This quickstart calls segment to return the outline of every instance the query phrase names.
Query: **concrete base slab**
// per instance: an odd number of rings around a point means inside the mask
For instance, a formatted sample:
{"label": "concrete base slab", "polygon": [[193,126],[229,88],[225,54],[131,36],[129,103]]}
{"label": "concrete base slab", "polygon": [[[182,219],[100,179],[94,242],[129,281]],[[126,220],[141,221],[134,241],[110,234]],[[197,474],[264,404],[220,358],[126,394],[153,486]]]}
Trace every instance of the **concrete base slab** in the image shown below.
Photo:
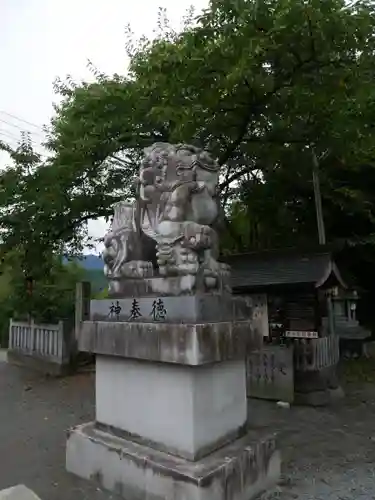
{"label": "concrete base slab", "polygon": [[120,495],[129,500],[138,500],[143,497],[152,500],[251,500],[274,485],[279,480],[281,460],[274,436],[261,438],[251,433],[196,462],[188,461],[118,437],[97,429],[94,423],[88,423],[77,427],[70,431],[67,442],[66,461],[67,470],[83,478],[96,481],[103,487]]}
{"label": "concrete base slab", "polygon": [[9,488],[5,490],[0,491],[0,500],[40,500],[40,498],[33,493],[30,489],[23,485],[17,485],[17,486]]}

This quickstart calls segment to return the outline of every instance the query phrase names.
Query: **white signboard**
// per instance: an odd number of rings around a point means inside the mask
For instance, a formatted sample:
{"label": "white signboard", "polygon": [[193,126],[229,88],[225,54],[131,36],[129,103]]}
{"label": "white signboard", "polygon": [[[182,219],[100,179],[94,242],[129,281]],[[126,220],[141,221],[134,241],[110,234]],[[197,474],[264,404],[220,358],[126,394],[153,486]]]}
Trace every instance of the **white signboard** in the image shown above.
{"label": "white signboard", "polygon": [[318,332],[314,331],[286,331],[285,333],[285,337],[292,338],[318,338]]}

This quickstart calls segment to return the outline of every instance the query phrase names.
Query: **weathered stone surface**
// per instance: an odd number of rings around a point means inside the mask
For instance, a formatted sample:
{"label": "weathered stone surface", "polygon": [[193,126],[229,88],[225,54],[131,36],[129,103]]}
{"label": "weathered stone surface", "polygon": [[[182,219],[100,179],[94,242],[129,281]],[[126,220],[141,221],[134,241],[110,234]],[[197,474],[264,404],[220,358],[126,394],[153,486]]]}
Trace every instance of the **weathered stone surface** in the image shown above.
{"label": "weathered stone surface", "polygon": [[30,489],[23,485],[17,485],[17,486],[0,491],[0,500],[40,500],[40,498]]}
{"label": "weathered stone surface", "polygon": [[314,406],[325,406],[331,404],[344,397],[344,392],[340,384],[337,374],[337,365],[332,365],[320,370],[310,371],[295,371],[295,404]]}
{"label": "weathered stone surface", "polygon": [[139,170],[137,199],[133,205],[122,201],[114,206],[114,218],[111,230],[104,239],[103,259],[105,264],[104,271],[109,280],[109,291],[112,297],[121,293],[121,281],[128,279],[143,281],[158,276],[159,280],[151,283],[155,293],[173,294],[188,293],[194,291],[230,290],[230,269],[228,265],[218,262],[219,250],[217,233],[213,227],[219,213],[217,195],[220,166],[207,152],[191,145],[183,144],[156,143],[144,150],[144,157]]}
{"label": "weathered stone surface", "polygon": [[335,389],[340,385],[337,374],[337,365],[333,365],[319,370],[307,371],[295,370],[295,392],[306,393],[317,391],[323,391],[327,389]]}
{"label": "weathered stone surface", "polygon": [[234,297],[230,294],[199,294],[184,296],[164,296],[140,297],[135,294],[130,298],[113,300],[109,299],[92,300],[90,308],[90,320],[103,321],[124,321],[180,323],[198,323],[243,320],[251,320],[252,312],[251,300],[240,297]]}
{"label": "weathered stone surface", "polygon": [[113,298],[127,298],[151,296],[157,295],[162,297],[167,296],[176,296],[193,294],[197,293],[194,288],[195,278],[189,275],[185,276],[178,276],[165,278],[163,277],[157,277],[138,279],[134,279],[130,278],[126,279],[111,280],[109,283],[109,296]]}
{"label": "weathered stone surface", "polygon": [[129,500],[136,500],[146,497],[151,500],[180,500],[184,498],[191,500],[228,500],[232,499],[251,500],[278,481],[280,474],[280,456],[276,446],[275,437],[255,437],[251,433],[197,462],[192,462],[134,443],[97,429],[94,422],[77,427],[71,431],[68,438],[66,460],[68,470],[84,478],[98,481],[101,486],[118,494]]}
{"label": "weathered stone surface", "polygon": [[293,346],[268,345],[264,345],[261,350],[251,353],[247,358],[247,393],[248,397],[267,399],[292,403],[294,399],[294,379],[293,350]]}
{"label": "weathered stone surface", "polygon": [[244,321],[196,324],[149,323],[131,322],[89,321],[84,322],[78,336],[78,347],[80,351],[112,356],[122,357],[159,362],[174,363],[194,366],[234,359],[243,359],[245,355],[253,349],[260,348],[262,344],[262,337],[254,333],[251,327],[251,320]]}
{"label": "weathered stone surface", "polygon": [[135,442],[191,460],[197,460],[218,448],[244,434],[247,418],[246,381],[246,369],[244,360],[233,360],[220,363],[213,363],[198,367],[165,363],[147,363],[136,360],[103,356],[97,356],[96,365],[96,420],[103,428],[111,428],[113,433]]}

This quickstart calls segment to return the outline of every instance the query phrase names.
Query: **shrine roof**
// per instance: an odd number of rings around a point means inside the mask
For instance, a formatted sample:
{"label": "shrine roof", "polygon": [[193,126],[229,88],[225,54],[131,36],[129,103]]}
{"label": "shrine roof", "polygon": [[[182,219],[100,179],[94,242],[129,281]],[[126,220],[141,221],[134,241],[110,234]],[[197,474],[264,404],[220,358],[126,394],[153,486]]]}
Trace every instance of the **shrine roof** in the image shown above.
{"label": "shrine roof", "polygon": [[293,249],[281,250],[242,254],[228,256],[222,259],[232,267],[232,288],[257,288],[281,285],[311,284],[318,288],[329,285],[347,288],[334,261],[331,252],[326,251],[310,252],[303,252]]}

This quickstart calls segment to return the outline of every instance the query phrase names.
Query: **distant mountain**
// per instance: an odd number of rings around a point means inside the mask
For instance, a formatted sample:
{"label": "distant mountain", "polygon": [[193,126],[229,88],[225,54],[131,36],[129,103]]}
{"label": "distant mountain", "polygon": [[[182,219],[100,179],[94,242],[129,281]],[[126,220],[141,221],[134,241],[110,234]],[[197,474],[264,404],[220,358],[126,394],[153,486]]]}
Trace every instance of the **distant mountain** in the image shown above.
{"label": "distant mountain", "polygon": [[[104,274],[103,269],[104,265],[103,260],[98,256],[93,254],[89,254],[78,258],[72,259],[75,263],[79,265],[84,271],[84,275],[83,280],[91,282],[91,288],[92,296],[96,295],[107,289],[108,285],[108,281]],[[71,259],[64,258],[64,263],[68,263]]]}
{"label": "distant mountain", "polygon": [[[99,256],[92,254],[88,254],[81,257],[77,258],[74,259],[74,263],[75,262],[80,266],[87,270],[102,270],[104,266],[103,261],[100,256]],[[68,261],[67,257],[63,260],[68,263]]]}
{"label": "distant mountain", "polygon": [[84,276],[85,281],[89,281],[91,284],[91,290],[94,297],[98,293],[108,288],[108,281],[104,274],[102,269],[85,269],[85,278]]}
{"label": "distant mountain", "polygon": [[80,263],[85,269],[89,269],[91,270],[95,269],[102,270],[104,266],[104,265],[103,261],[101,257],[93,254],[89,254],[82,257],[84,258],[80,261]]}

